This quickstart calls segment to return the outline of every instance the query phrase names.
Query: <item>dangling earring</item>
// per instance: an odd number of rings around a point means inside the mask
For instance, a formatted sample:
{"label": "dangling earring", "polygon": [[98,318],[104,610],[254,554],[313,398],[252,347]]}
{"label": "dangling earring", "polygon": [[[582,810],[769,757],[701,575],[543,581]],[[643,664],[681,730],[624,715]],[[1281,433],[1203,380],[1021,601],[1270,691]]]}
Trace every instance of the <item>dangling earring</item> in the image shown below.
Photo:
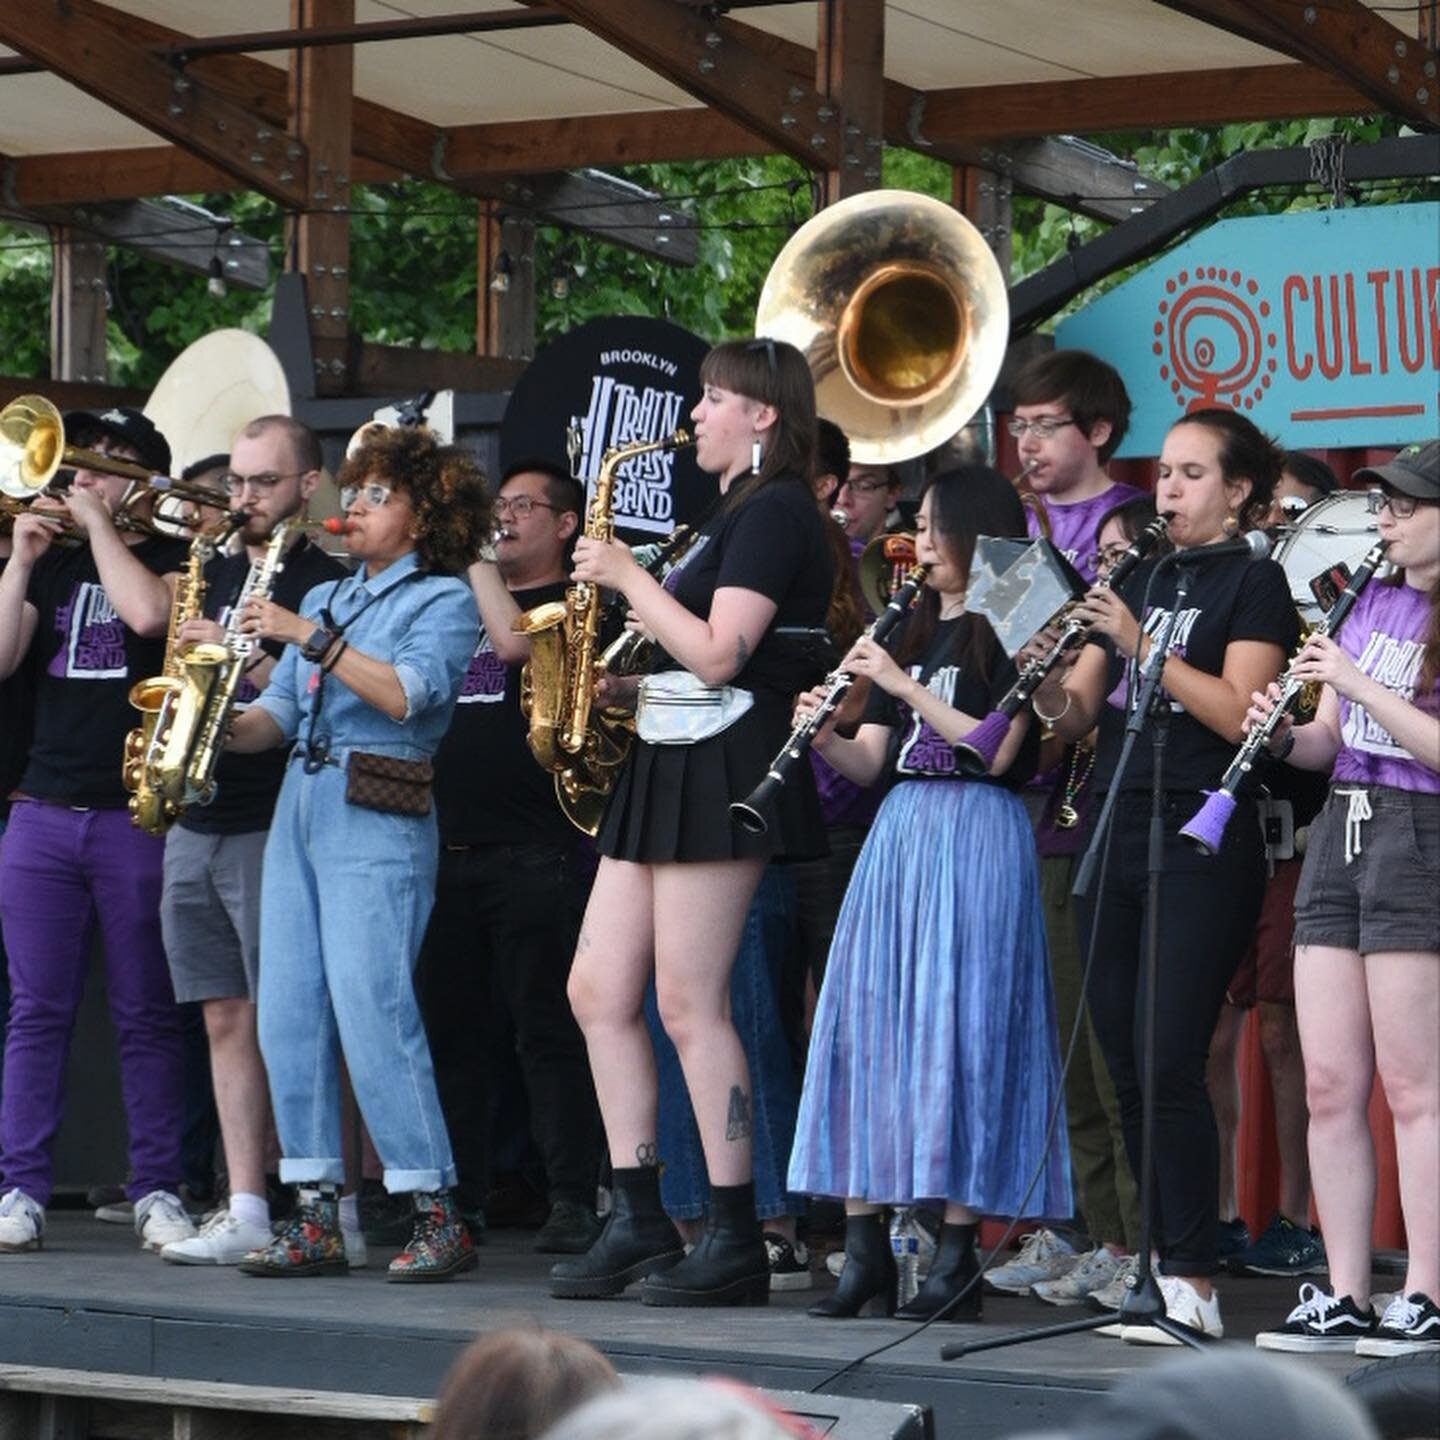
{"label": "dangling earring", "polygon": [[1227,539],[1233,538],[1240,533],[1240,523],[1237,513],[1232,511],[1227,515],[1222,523],[1222,531]]}
{"label": "dangling earring", "polygon": [[760,436],[757,432],[752,439],[751,468],[753,472],[758,473],[762,464],[764,455],[763,444]]}

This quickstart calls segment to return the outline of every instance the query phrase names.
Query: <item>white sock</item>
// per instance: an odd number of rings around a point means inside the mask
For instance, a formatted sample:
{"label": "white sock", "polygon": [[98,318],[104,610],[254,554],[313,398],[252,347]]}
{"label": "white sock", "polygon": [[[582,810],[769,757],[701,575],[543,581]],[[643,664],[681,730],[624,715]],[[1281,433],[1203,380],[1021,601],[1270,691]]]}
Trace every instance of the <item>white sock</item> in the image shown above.
{"label": "white sock", "polygon": [[230,1197],[228,1207],[231,1214],[238,1222],[267,1229],[271,1221],[268,1202],[265,1196],[244,1192],[233,1192]]}
{"label": "white sock", "polygon": [[342,1231],[351,1232],[357,1232],[361,1229],[358,1212],[358,1197],[352,1192],[341,1197],[339,1204],[339,1212],[340,1224]]}

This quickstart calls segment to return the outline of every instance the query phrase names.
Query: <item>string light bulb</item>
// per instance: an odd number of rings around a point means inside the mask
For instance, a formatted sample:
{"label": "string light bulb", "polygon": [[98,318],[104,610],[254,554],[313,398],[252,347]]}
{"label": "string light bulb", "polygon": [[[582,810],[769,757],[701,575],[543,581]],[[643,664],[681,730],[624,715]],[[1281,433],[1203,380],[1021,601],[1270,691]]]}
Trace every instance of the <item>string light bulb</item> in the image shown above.
{"label": "string light bulb", "polygon": [[496,257],[489,283],[490,291],[499,294],[506,294],[510,289],[513,264],[507,250],[502,248]]}

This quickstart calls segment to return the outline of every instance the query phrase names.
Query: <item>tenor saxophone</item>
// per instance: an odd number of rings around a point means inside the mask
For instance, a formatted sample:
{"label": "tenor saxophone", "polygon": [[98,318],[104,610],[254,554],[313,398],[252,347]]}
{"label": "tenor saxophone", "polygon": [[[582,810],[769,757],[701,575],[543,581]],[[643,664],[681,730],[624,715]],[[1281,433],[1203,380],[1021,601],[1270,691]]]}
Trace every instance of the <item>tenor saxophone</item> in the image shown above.
{"label": "tenor saxophone", "polygon": [[[520,614],[512,623],[513,630],[530,638],[530,655],[522,668],[520,706],[528,722],[528,743],[538,762],[555,775],[557,798],[568,817],[581,829],[595,834],[608,795],[633,738],[633,720],[617,711],[595,707],[594,699],[602,668],[596,656],[601,610],[599,587],[589,582],[575,582],[568,587],[563,601],[552,601]],[[689,432],[682,428],[661,439],[613,447],[604,454],[586,515],[584,535],[607,543],[614,538],[613,499],[618,468],[634,457],[654,451],[677,449],[690,443]]]}

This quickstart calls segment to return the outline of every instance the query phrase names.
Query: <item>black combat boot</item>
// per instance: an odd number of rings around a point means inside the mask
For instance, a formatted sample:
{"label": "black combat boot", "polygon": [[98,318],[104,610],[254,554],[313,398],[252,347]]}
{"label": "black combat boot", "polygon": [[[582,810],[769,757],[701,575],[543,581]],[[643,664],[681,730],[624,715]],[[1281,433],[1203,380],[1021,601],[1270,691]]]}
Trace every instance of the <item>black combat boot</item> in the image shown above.
{"label": "black combat boot", "polygon": [[675,1265],[685,1256],[681,1237],[661,1205],[658,1167],[616,1168],[613,1172],[613,1206],[595,1243],[581,1256],[556,1263],[551,1270],[551,1294],[558,1298],[605,1298],[621,1294],[631,1283]]}
{"label": "black combat boot", "polygon": [[894,1314],[897,1302],[897,1267],[883,1213],[847,1215],[845,1223],[845,1264],[833,1293],[809,1308],[810,1315],[822,1318],[854,1318],[862,1313],[887,1317]]}
{"label": "black combat boot", "polygon": [[669,1307],[762,1306],[769,1304],[770,1278],[768,1255],[764,1244],[761,1225],[755,1213],[753,1182],[740,1185],[711,1187],[710,1205],[702,1237],[690,1255],[673,1268],[647,1279],[640,1291],[644,1304]]}
{"label": "black combat boot", "polygon": [[[945,1223],[941,1229],[934,1258],[924,1282],[913,1298],[894,1314],[898,1319],[921,1321],[931,1319],[943,1309],[945,1321],[978,1322],[981,1318],[982,1301],[976,1245],[977,1226]],[[949,1303],[968,1286],[968,1290],[958,1304]]]}

